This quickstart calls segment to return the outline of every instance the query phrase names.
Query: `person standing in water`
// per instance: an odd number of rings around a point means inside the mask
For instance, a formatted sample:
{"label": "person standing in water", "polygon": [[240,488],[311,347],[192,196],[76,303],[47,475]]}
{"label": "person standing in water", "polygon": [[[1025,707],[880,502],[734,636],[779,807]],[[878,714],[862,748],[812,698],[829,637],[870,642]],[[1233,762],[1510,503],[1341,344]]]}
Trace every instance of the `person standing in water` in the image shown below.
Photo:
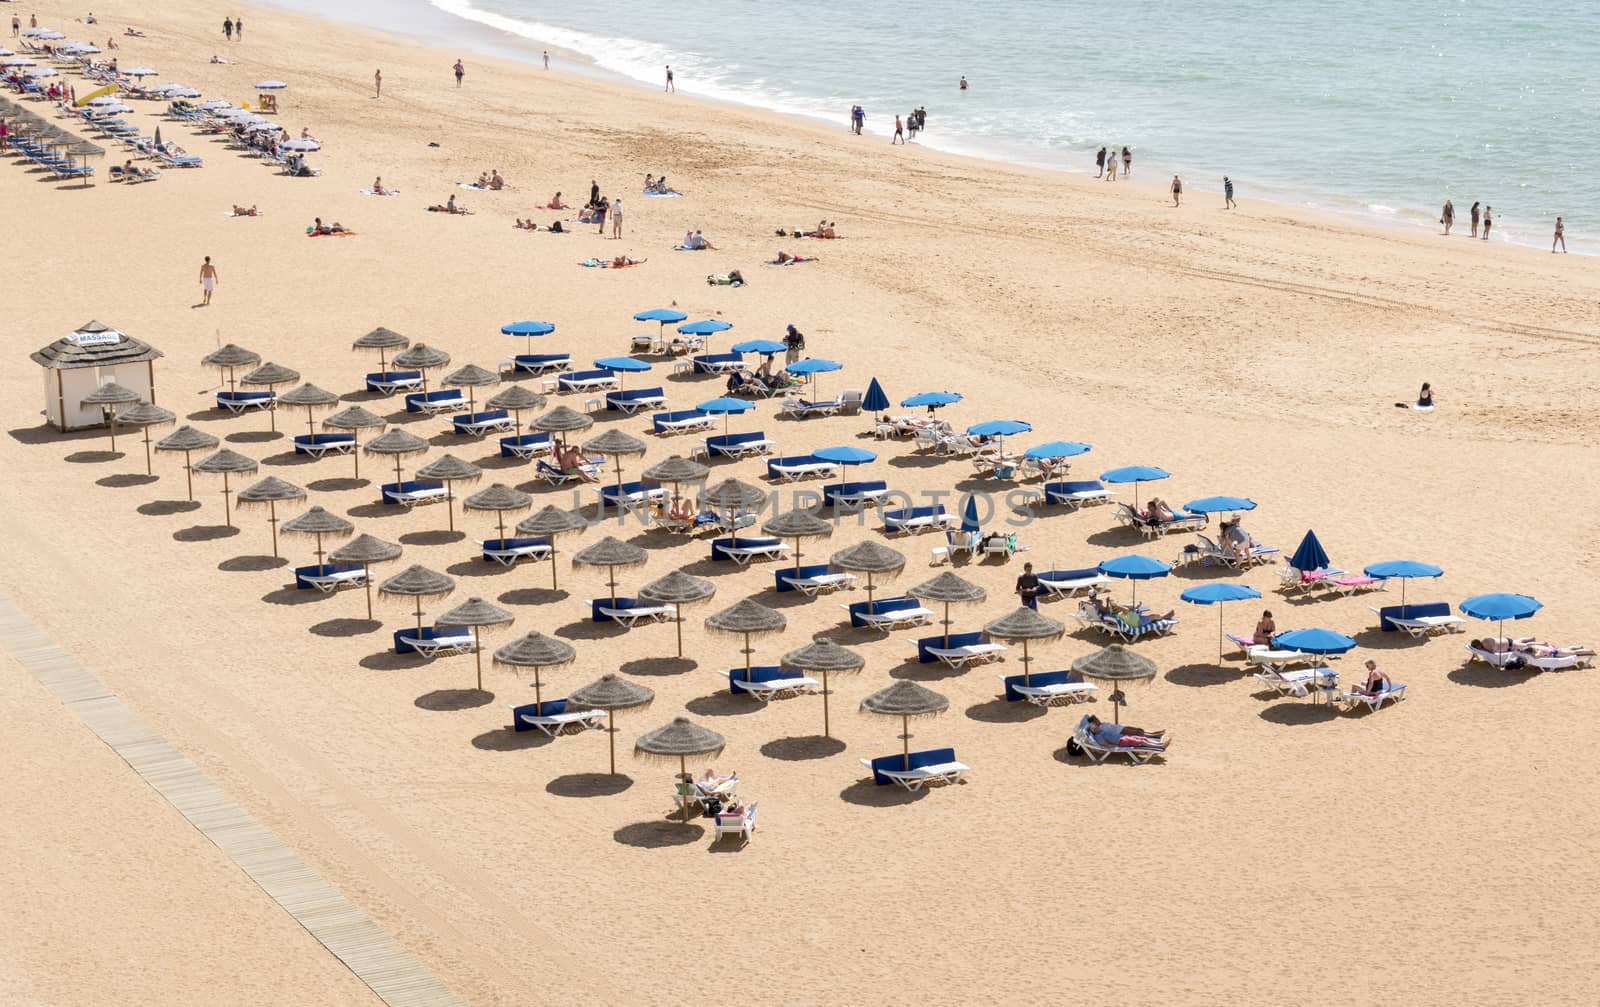
{"label": "person standing in water", "polygon": [[1175,207],[1179,206],[1181,202],[1181,196],[1183,189],[1181,179],[1175,174],[1171,186],[1171,191]]}
{"label": "person standing in water", "polygon": [[543,69],[548,71],[549,67],[549,56],[548,51],[543,51]]}
{"label": "person standing in water", "polygon": [[968,90],[969,86],[968,82],[964,75],[960,79],[959,86],[959,90],[963,91],[963,92]]}
{"label": "person standing in water", "polygon": [[1566,251],[1564,236],[1564,226],[1562,217],[1558,216],[1556,221],[1555,226],[1552,248],[1553,255],[1558,243],[1562,253],[1566,255]]}
{"label": "person standing in water", "polygon": [[1452,201],[1447,199],[1444,204],[1442,209],[1440,221],[1443,227],[1443,232],[1445,236],[1449,235],[1454,219],[1454,210]]}
{"label": "person standing in water", "polygon": [[1229,176],[1224,176],[1223,180],[1225,197],[1225,209],[1233,209],[1237,208],[1234,198],[1234,186]]}
{"label": "person standing in water", "polygon": [[1492,224],[1492,207],[1485,206],[1482,221],[1482,240],[1488,241]]}
{"label": "person standing in water", "polygon": [[1131,169],[1132,155],[1130,150],[1127,146],[1123,146],[1121,150],[1121,154],[1123,170],[1123,176],[1125,180],[1131,177]]}
{"label": "person standing in water", "polygon": [[1098,151],[1096,155],[1097,174],[1095,178],[1101,178],[1104,174],[1107,155],[1107,148],[1103,145]]}
{"label": "person standing in water", "polygon": [[1470,210],[1470,228],[1471,226],[1470,238],[1477,239],[1480,222],[1480,203],[1475,201]]}
{"label": "person standing in water", "polygon": [[891,144],[899,143],[903,145],[905,141],[902,121],[898,113],[895,118],[895,127],[893,136],[891,140]]}
{"label": "person standing in water", "polygon": [[209,256],[205,256],[199,275],[199,282],[203,289],[203,299],[200,306],[208,306],[211,302],[212,294],[215,286],[219,281],[218,272],[212,264]]}
{"label": "person standing in water", "polygon": [[453,67],[454,74],[458,88],[461,87],[465,71],[462,61],[458,58]]}
{"label": "person standing in water", "polygon": [[671,67],[667,64],[665,74],[665,92],[675,93],[675,88],[674,75]]}

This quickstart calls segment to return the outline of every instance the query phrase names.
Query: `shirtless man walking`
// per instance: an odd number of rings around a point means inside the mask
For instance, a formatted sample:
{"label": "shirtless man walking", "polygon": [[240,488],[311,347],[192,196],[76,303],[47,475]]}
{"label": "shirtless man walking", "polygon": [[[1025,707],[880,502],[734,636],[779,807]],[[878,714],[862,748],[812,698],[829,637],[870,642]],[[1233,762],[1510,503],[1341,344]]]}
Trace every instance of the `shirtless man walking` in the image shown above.
{"label": "shirtless man walking", "polygon": [[211,302],[212,294],[215,286],[219,281],[218,272],[212,264],[209,256],[205,256],[199,275],[199,281],[203,289],[203,299],[200,306],[208,306]]}

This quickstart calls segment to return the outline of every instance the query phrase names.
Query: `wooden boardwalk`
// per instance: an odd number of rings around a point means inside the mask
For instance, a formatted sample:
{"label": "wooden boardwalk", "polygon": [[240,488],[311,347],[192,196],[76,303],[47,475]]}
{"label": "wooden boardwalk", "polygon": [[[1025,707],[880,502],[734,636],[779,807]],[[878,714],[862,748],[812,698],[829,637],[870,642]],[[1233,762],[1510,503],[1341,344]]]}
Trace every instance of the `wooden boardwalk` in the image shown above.
{"label": "wooden boardwalk", "polygon": [[461,1001],[363,912],[230,799],[189,760],[158,735],[91,672],[81,666],[5,598],[0,595],[0,644],[175,808],[384,1001],[393,1007],[460,1007]]}

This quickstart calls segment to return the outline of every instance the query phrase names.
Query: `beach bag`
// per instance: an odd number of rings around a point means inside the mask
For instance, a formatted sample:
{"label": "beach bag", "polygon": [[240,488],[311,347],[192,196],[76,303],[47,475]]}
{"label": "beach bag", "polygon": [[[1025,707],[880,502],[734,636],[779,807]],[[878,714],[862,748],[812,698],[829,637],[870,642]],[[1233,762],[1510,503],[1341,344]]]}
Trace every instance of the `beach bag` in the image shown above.
{"label": "beach bag", "polygon": [[1075,738],[1069,738],[1066,747],[1066,752],[1069,757],[1075,757],[1085,755],[1084,749],[1077,742]]}

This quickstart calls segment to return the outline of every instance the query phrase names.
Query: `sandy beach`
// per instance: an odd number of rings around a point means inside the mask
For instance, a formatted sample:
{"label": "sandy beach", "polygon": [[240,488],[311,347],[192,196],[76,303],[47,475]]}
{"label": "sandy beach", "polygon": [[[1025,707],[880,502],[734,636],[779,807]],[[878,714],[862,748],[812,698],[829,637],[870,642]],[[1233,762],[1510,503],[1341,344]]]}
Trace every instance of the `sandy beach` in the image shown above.
{"label": "sandy beach", "polygon": [[[8,599],[468,1004],[660,1004],[731,993],[754,1003],[1054,1004],[1075,995],[1199,1004],[1582,1002],[1596,958],[1596,671],[1518,675],[1465,664],[1465,641],[1493,624],[1419,643],[1378,632],[1370,605],[1397,604],[1396,592],[1323,601],[1278,595],[1278,563],[1239,576],[1265,596],[1227,608],[1227,629],[1245,633],[1265,606],[1284,629],[1319,625],[1357,638],[1340,680],[1373,656],[1409,696],[1374,715],[1341,716],[1263,691],[1236,659],[1217,664],[1217,609],[1180,603],[1181,590],[1227,574],[1195,565],[1139,585],[1139,599],[1182,618],[1174,634],[1134,645],[1160,668],[1153,684],[1130,688],[1125,720],[1173,732],[1169,757],[1149,766],[1091,765],[1064,752],[1083,706],[1043,711],[998,698],[1015,659],[957,674],[914,663],[914,630],[875,635],[840,625],[854,591],[809,601],[772,592],[772,564],[708,563],[706,542],[628,526],[590,529],[563,552],[614,533],[649,550],[646,566],[617,572],[625,592],[681,567],[716,584],[716,599],[685,610],[683,663],[668,623],[624,632],[587,621],[606,574],[561,560],[558,592],[545,564],[506,570],[475,558],[494,516],[420,508],[376,506],[386,460],[294,456],[305,410],[234,418],[212,408],[219,377],[200,357],[236,342],[431,442],[406,471],[450,452],[545,503],[574,504],[481,441],[359,389],[377,361],[349,344],[379,325],[491,370],[524,346],[499,331],[513,319],[547,319],[576,364],[628,351],[636,310],[664,306],[734,324],[713,346],[802,329],[810,354],[845,364],[819,379],[826,395],[880,379],[892,400],[943,388],[965,396],[941,415],[958,427],[1003,417],[1034,425],[1017,443],[1088,441],[1073,477],[1144,463],[1174,474],[1141,490],[1177,503],[1218,493],[1252,497],[1251,534],[1288,553],[1311,528],[1342,568],[1405,557],[1442,565],[1444,577],[1408,585],[1411,602],[1520,591],[1545,603],[1516,633],[1594,645],[1600,283],[1590,258],[1385,229],[1248,199],[1227,212],[1215,183],[1191,178],[1176,209],[1162,177],[1115,184],[941,154],[827,127],[254,7],[96,4],[93,29],[58,2],[0,7],[95,42],[118,35],[118,59],[238,103],[264,78],[287,81],[274,122],[319,136],[318,178],[292,179],[139,101],[130,119],[206,160],[138,187],[109,183],[103,158],[91,189],[69,189],[0,158],[8,366],[0,369]],[[0,650],[6,780],[0,874],[12,895],[0,939],[0,1001],[23,1004],[377,1004],[380,1000]],[[535,629],[576,647],[575,663],[543,673],[547,698],[617,670],[657,691],[651,709],[617,713],[620,786],[606,778],[606,735],[512,733],[508,705],[532,701],[527,676],[488,666],[478,694],[470,655],[423,660],[387,650],[410,605],[383,599],[368,623],[360,594],[294,591],[290,567],[313,562],[311,541],[286,537],[274,563],[266,513],[242,509],[226,532],[218,480],[197,474],[191,511],[178,456],[157,456],[151,482],[134,431],[61,433],[46,425],[35,351],[94,318],[157,346],[157,402],[373,535],[405,546],[404,558],[457,579],[428,618],[476,595],[512,610],[513,625],[483,632],[489,651]],[[865,672],[831,681],[832,746],[820,746],[821,701],[732,697],[716,671],[739,665],[741,642],[704,631],[703,618],[748,596],[782,611],[788,628],[754,644],[763,664],[823,633],[867,657]],[[1011,612],[1021,563],[1071,569],[1134,553],[1172,562],[1189,536],[1144,541],[1093,507],[1048,510],[1017,530],[1027,553],[953,567],[989,597],[953,613],[956,631]],[[673,769],[632,757],[633,739],[681,714],[720,733],[761,825],[744,849],[669,819]],[[732,428],[764,431],[785,455],[843,443],[879,452],[867,473],[911,494],[1014,490],[897,440],[872,440],[866,415],[792,421],[764,402]],[[861,698],[903,677],[949,696],[949,712],[911,725],[913,747],[955,746],[969,779],[916,797],[872,785],[857,760],[900,751],[899,722],[856,712]],[[931,535],[885,540],[871,514],[803,547],[808,561],[869,539],[906,553],[900,589],[934,576]],[[620,241],[542,207],[555,192],[581,205],[592,181],[626,205]],[[682,377],[657,359],[628,385],[661,384],[675,409],[723,394],[720,381]],[[1043,607],[1069,634],[1032,652],[1052,670],[1103,646],[1057,602]],[[648,418],[598,414],[592,434],[622,428],[650,444],[630,475],[693,443],[650,436]],[[834,220],[843,241],[796,241],[773,232]],[[718,462],[713,475],[761,483],[763,463]],[[221,274],[212,304],[196,308],[204,255]],[[645,173],[666,174],[683,198],[644,198]],[[581,268],[581,260],[622,255],[649,260],[626,271]],[[1435,413],[1400,409],[1426,380],[1437,390]],[[498,193],[456,187],[494,168],[511,184]],[[307,239],[313,217],[342,223],[354,237]],[[247,41],[224,43],[221,18],[244,12]],[[763,266],[781,250],[819,257],[796,267]],[[717,251],[670,251],[693,228]],[[470,217],[423,212],[454,194]],[[707,286],[706,275],[733,270],[745,287]],[[564,236],[512,228],[568,220]],[[378,175],[398,197],[362,196]]]}

